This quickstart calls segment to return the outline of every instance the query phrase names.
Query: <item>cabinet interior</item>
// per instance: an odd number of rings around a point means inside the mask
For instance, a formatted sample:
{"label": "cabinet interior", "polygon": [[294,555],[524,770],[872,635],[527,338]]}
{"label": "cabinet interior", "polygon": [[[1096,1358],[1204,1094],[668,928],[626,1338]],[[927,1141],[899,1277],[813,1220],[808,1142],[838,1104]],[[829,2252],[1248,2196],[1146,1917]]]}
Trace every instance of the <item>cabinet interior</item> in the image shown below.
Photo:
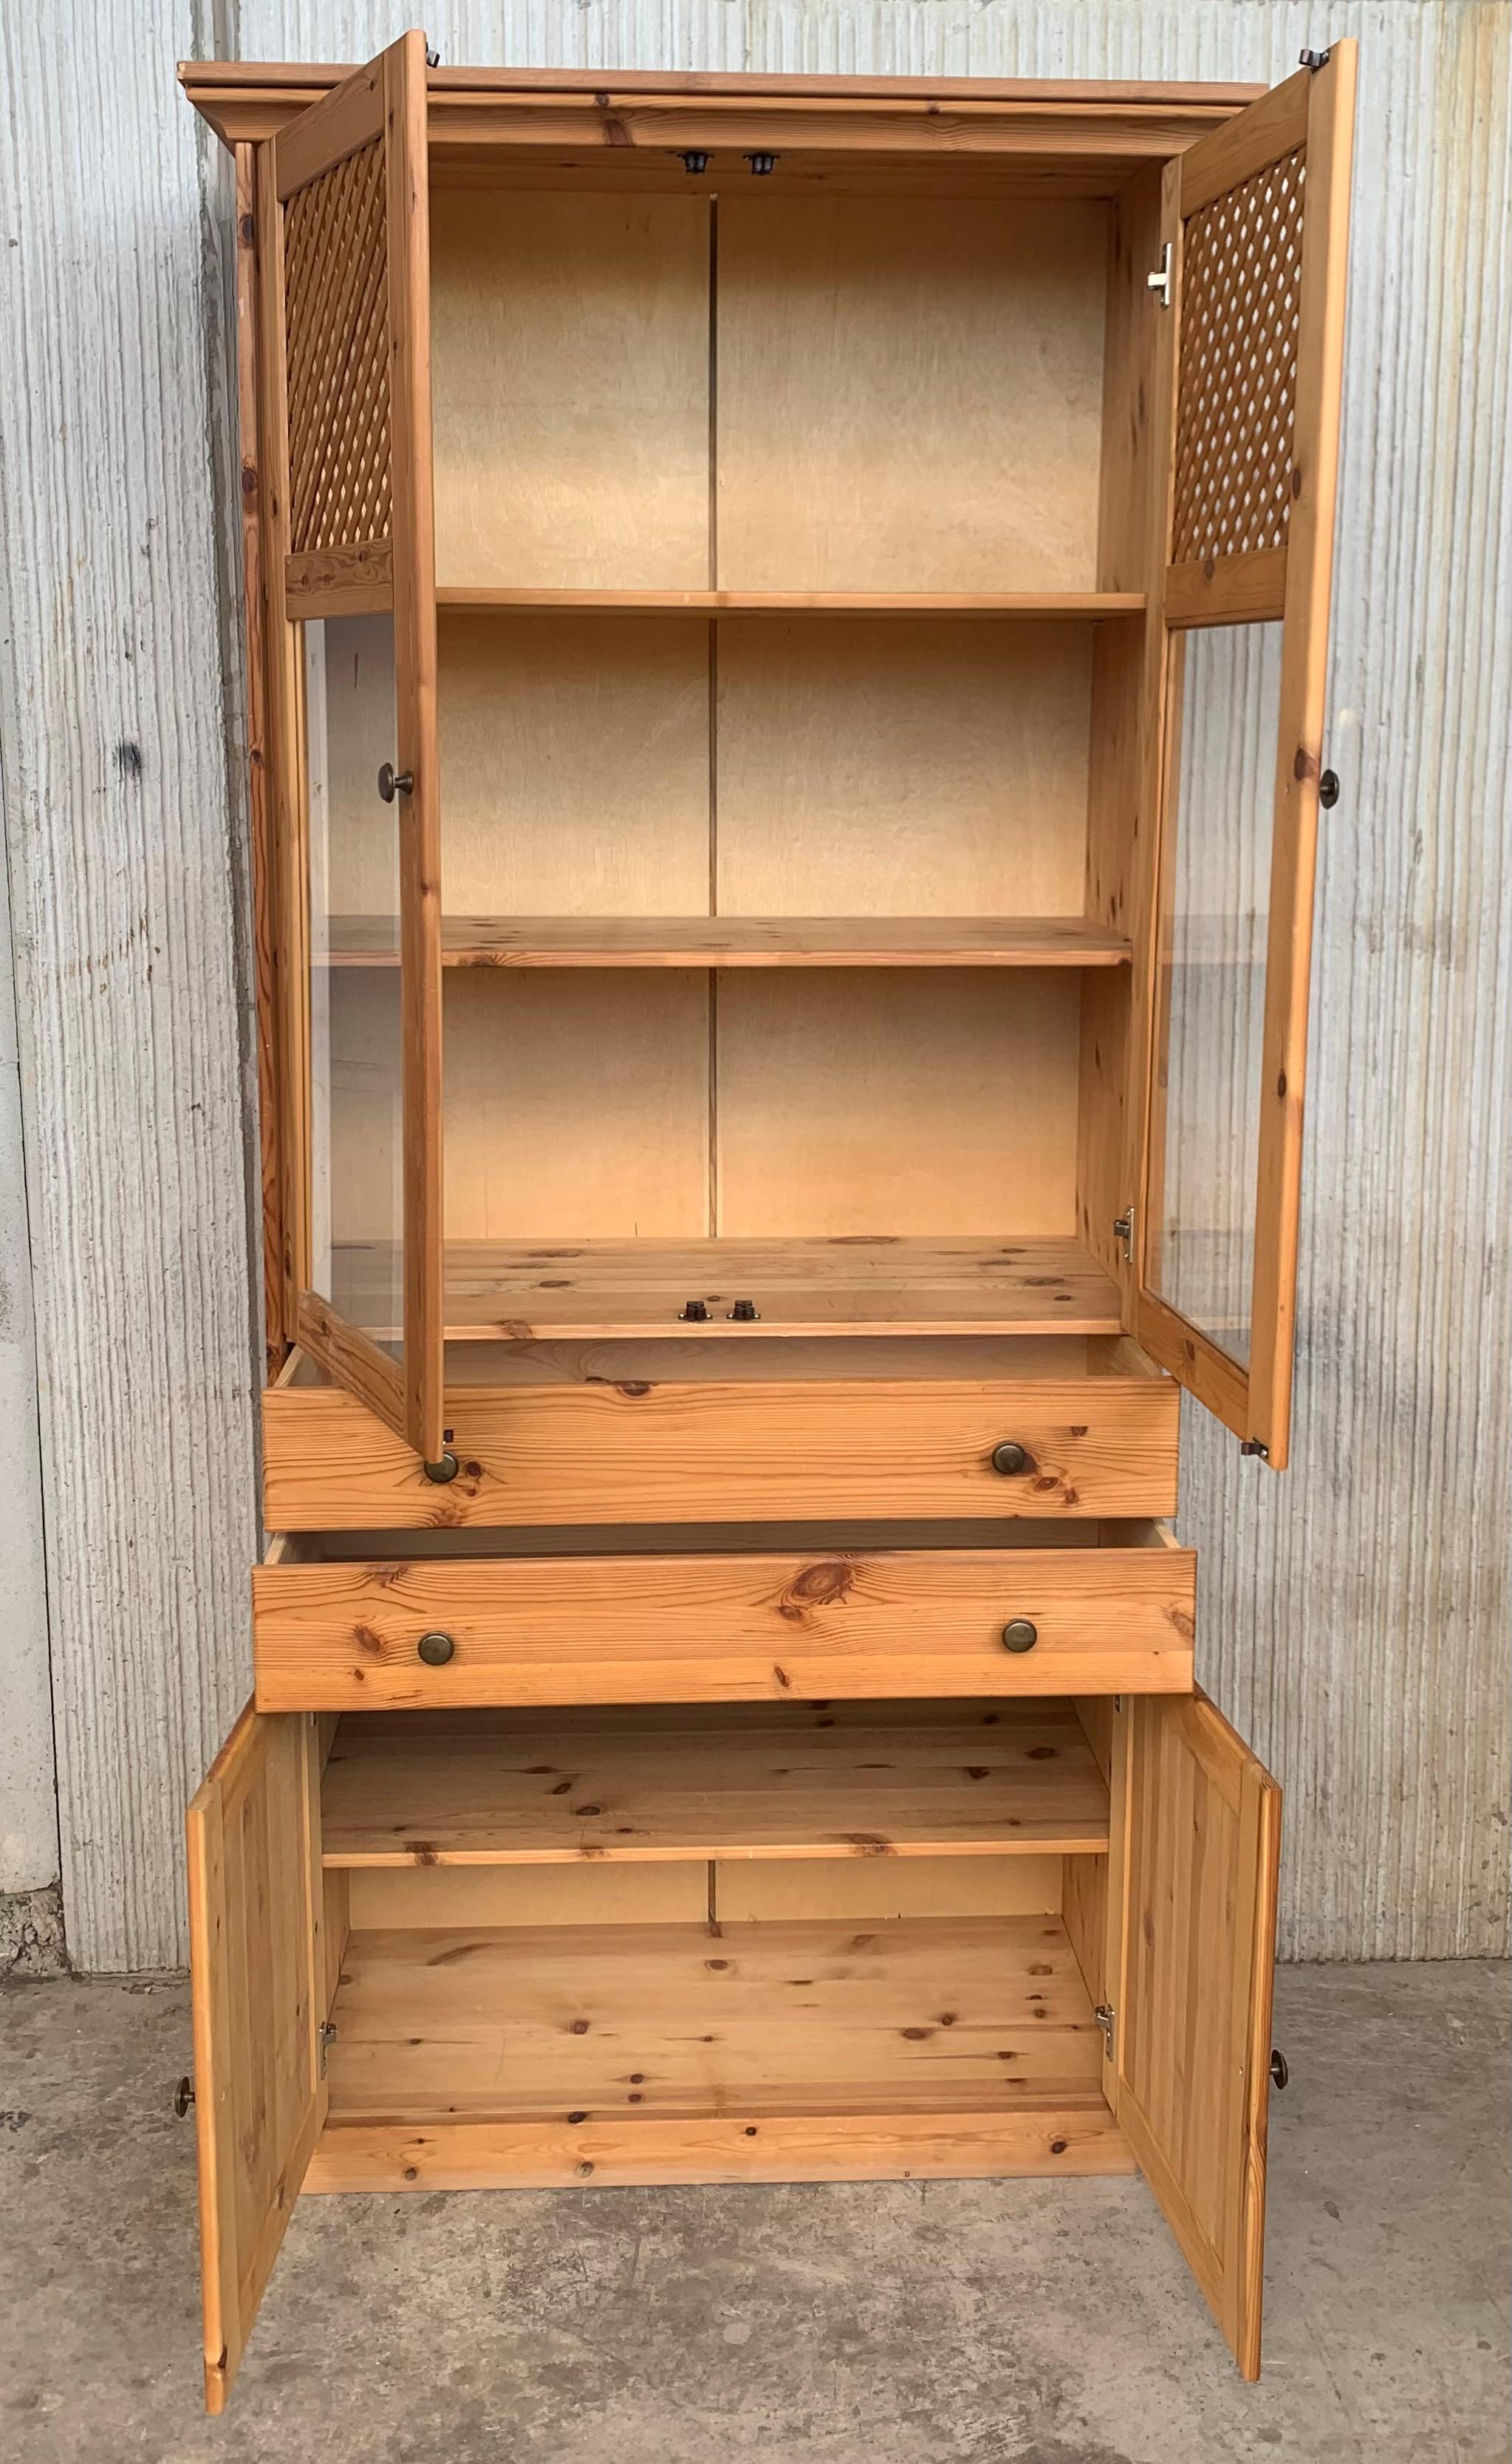
{"label": "cabinet interior", "polygon": [[[690,1300],[720,1318],[743,1301],[774,1331],[1116,1331],[1123,1318],[1110,1221],[1128,1201],[1123,1143],[1142,583],[1123,225],[1152,210],[1149,174],[1116,195],[804,193],[748,180],[696,192],[666,187],[619,192],[567,165],[538,189],[451,170],[431,195],[432,380],[439,625],[446,1307],[451,1339],[486,1341],[518,1319],[577,1333],[676,1331]],[[340,617],[323,627],[319,1008],[334,1102],[315,1205],[330,1233],[329,1293],[343,1316],[391,1338],[396,1135],[398,957],[393,833],[374,825],[370,780],[390,750],[393,684],[385,617]]]}
{"label": "cabinet interior", "polygon": [[1045,1700],[900,1707],[897,1704],[343,1717],[325,1769],[321,1804],[328,1972],[334,1979],[329,2124],[677,2120],[1008,2112],[1024,2103],[1102,2109],[1100,2031],[1109,1818],[1106,1704]]}

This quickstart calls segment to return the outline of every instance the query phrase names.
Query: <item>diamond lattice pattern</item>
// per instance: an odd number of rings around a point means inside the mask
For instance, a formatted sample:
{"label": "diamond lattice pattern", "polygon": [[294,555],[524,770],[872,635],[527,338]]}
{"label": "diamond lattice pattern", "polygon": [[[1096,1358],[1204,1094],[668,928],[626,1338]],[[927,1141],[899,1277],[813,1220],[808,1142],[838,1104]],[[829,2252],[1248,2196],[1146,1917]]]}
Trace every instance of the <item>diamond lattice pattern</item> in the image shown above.
{"label": "diamond lattice pattern", "polygon": [[1292,449],[1303,233],[1304,149],[1300,147],[1192,215],[1186,226],[1183,261],[1172,562],[1212,559],[1285,545],[1292,495]]}
{"label": "diamond lattice pattern", "polygon": [[383,144],[378,138],[289,197],[285,227],[285,279],[290,470],[290,546],[294,552],[360,546],[388,537],[390,526],[390,454]]}

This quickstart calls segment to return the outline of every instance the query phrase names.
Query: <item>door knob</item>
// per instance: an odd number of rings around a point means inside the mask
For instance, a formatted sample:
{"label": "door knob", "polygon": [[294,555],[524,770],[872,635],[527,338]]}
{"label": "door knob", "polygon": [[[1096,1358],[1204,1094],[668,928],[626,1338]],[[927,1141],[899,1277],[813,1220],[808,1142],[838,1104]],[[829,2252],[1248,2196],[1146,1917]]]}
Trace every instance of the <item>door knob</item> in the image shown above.
{"label": "door knob", "polygon": [[1278,2090],[1284,2090],[1289,2080],[1289,2067],[1282,2052],[1278,2048],[1273,2047],[1269,2058],[1269,2077]]}
{"label": "door knob", "polygon": [[434,1630],[422,1635],[417,1644],[418,1657],[427,1665],[440,1666],[447,1664],[453,1656],[455,1647],[453,1638],[444,1631]]}
{"label": "door knob", "polygon": [[191,2079],[186,2075],[178,2079],[171,2102],[176,2116],[181,2119],[186,2117],[189,2108],[195,2101],[195,2093]]}
{"label": "door knob", "polygon": [[1038,1628],[1030,1619],[1019,1617],[1009,1621],[1001,1630],[1001,1641],[1007,1650],[1014,1653],[1024,1653],[1033,1648],[1038,1640]]}
{"label": "door knob", "polygon": [[387,803],[393,803],[397,794],[411,795],[414,787],[414,774],[410,771],[396,774],[392,764],[385,761],[379,770],[377,782],[380,798]]}
{"label": "door knob", "polygon": [[1019,1441],[1003,1441],[994,1447],[990,1459],[993,1469],[1004,1477],[1021,1474],[1030,1464],[1027,1449]]}

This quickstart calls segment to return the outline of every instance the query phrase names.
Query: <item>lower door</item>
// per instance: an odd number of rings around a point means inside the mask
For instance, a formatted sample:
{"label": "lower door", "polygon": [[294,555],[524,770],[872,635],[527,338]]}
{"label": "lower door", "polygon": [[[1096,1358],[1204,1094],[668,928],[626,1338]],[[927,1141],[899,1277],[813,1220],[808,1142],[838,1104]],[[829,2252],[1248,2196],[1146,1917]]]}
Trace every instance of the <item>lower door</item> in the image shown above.
{"label": "lower door", "polygon": [[1190,1698],[1129,1696],[1114,1720],[1110,1955],[1114,2012],[1104,2090],[1244,2374],[1253,2380],[1260,2370],[1266,2144],[1281,1797],[1279,1787],[1211,1703],[1199,1693]]}
{"label": "lower door", "polygon": [[321,2025],[328,2008],[322,1947],[319,1811],[322,1725],[307,1714],[260,1715],[248,1705],[188,1809],[186,1824],[204,2308],[206,2409],[222,2411],[326,2111]]}

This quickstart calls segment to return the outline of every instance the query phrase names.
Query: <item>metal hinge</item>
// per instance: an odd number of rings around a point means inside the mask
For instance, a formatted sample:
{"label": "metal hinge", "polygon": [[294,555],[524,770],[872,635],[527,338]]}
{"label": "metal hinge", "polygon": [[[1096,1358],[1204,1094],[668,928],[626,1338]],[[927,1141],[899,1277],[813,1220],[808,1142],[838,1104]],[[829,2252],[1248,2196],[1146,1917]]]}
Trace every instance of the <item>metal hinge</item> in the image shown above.
{"label": "metal hinge", "polygon": [[326,2078],[327,2068],[328,2047],[339,2032],[334,2023],[328,2020],[320,2023],[318,2030],[318,2074],[321,2079]]}
{"label": "metal hinge", "polygon": [[1250,1456],[1268,1459],[1268,1447],[1265,1442],[1252,1439],[1241,1440],[1239,1450],[1242,1456]]}
{"label": "metal hinge", "polygon": [[1300,65],[1308,70],[1315,73],[1326,65],[1331,55],[1330,50],[1315,51],[1304,49],[1300,53]]}
{"label": "metal hinge", "polygon": [[1132,1202],[1126,1211],[1113,1221],[1111,1228],[1115,1238],[1123,1243],[1123,1255],[1126,1263],[1131,1262],[1133,1253],[1134,1208]]}
{"label": "metal hinge", "polygon": [[1105,2002],[1095,2006],[1093,2016],[1105,2038],[1106,2057],[1110,2060],[1113,2057],[1114,2049],[1116,2013],[1112,2006]]}
{"label": "metal hinge", "polygon": [[1164,244],[1160,267],[1147,275],[1147,288],[1158,295],[1163,309],[1169,309],[1172,304],[1172,244],[1169,241]]}

